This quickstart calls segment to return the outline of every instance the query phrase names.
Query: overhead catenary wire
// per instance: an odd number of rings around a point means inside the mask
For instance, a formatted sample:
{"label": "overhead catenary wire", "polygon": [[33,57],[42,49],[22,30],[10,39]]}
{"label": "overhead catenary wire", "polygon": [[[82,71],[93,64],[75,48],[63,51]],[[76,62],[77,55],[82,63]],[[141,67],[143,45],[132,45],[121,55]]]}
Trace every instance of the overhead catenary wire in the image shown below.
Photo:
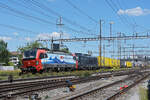
{"label": "overhead catenary wire", "polygon": [[[37,32],[26,29],[18,27],[12,25],[2,24],[0,22],[0,27],[3,27],[15,30],[23,32],[28,32],[28,33],[37,35],[43,32]],[[75,30],[74,30],[70,28],[70,30],[77,31]]]}
{"label": "overhead catenary wire", "polygon": [[[90,19],[90,20],[96,24],[96,27],[98,23],[99,24],[97,20],[96,20],[92,17],[90,16],[85,12],[75,5],[69,0],[66,0],[67,3],[75,9],[81,14],[85,16]],[[98,32],[97,31],[97,33],[98,33]]]}
{"label": "overhead catenary wire", "polygon": [[40,32],[36,32],[22,28],[10,25],[5,24],[1,24],[0,22],[0,26],[2,27],[6,27],[7,28],[16,30],[24,32],[28,32],[32,34],[38,34]]}
{"label": "overhead catenary wire", "polygon": [[81,14],[85,16],[95,23],[97,24],[95,25],[99,24],[97,20],[96,20],[92,17],[88,15],[88,14],[78,7],[72,2],[70,1],[72,0],[66,0],[67,3],[75,9]]}
{"label": "overhead catenary wire", "polygon": [[[132,16],[132,18],[128,16],[123,16],[127,18],[127,19],[130,18],[132,20],[134,25],[136,25],[137,22],[136,21]],[[120,8],[121,9],[123,9],[122,4],[121,6],[120,0],[116,0],[118,5]],[[125,2],[124,5],[125,7]]]}
{"label": "overhead catenary wire", "polygon": [[[9,11],[9,10],[5,8],[0,6],[0,8],[3,8],[1,9],[0,10],[1,10],[0,13],[7,14],[5,15],[15,16],[15,17],[23,19],[27,21],[31,21],[35,23],[42,24],[42,22],[39,22],[35,20],[27,18],[24,16],[22,16],[18,14],[13,12],[14,11]],[[3,11],[4,10],[6,11]]]}
{"label": "overhead catenary wire", "polygon": [[[116,14],[117,11],[114,7],[109,1],[110,0],[105,0],[105,1],[115,14]],[[121,21],[123,25],[124,23],[125,27],[126,25],[129,26],[131,25],[129,24],[123,19],[122,18],[121,16],[117,14],[117,15]]]}
{"label": "overhead catenary wire", "polygon": [[[13,25],[2,24],[0,23],[0,27],[8,28],[13,30],[21,31],[19,32],[20,33],[20,32],[23,32],[26,33],[27,35],[29,35],[29,34],[39,35],[40,34],[40,32],[31,31],[32,30],[24,29],[24,28],[20,28],[21,27],[13,26]],[[20,40],[24,40],[25,38],[32,38],[28,36],[27,37],[23,37],[23,38],[19,36],[23,36],[22,33],[20,35],[18,34],[18,35],[8,34],[8,35],[5,34],[5,35],[4,34],[2,35],[0,34],[0,37],[1,37],[0,39],[3,39],[3,38],[8,38],[12,40],[12,39],[20,39]],[[15,36],[15,38],[13,38]],[[18,33],[18,32],[17,32]]]}
{"label": "overhead catenary wire", "polygon": [[[140,25],[137,25],[137,23],[136,20],[134,19],[134,17],[124,16],[123,14],[122,17],[124,17],[125,19],[127,19],[127,20],[131,20],[132,22],[130,22],[132,26],[133,30],[134,33],[138,33],[136,32],[136,29],[135,29],[136,27],[140,27]],[[117,0],[117,3],[120,8],[121,9],[123,10],[123,7],[121,6],[120,0]],[[124,2],[124,6],[126,6]],[[128,22],[129,23],[129,21]],[[133,22],[133,23],[132,23]]]}
{"label": "overhead catenary wire", "polygon": [[[29,3],[33,3],[31,4],[35,5],[40,8],[51,13],[52,14],[58,17],[62,16],[63,20],[70,24],[71,25],[76,26],[74,27],[79,27],[81,29],[85,31],[86,30],[88,31],[85,33],[93,32],[92,30],[85,28],[87,27],[82,26],[79,24],[68,19],[69,18],[64,17],[60,14],[56,12],[47,6],[42,3],[39,2],[34,0],[28,0]],[[95,32],[93,35],[95,34],[96,36]],[[29,1],[30,1],[31,2],[29,2]]]}
{"label": "overhead catenary wire", "polygon": [[30,18],[34,20],[38,20],[38,21],[50,24],[53,24],[51,25],[55,24],[55,23],[42,19],[41,18],[30,15],[27,14],[18,10],[12,8],[5,4],[0,2],[0,7],[3,8],[4,8],[16,14],[20,15],[24,17]]}
{"label": "overhead catenary wire", "polygon": [[[20,6],[25,8],[31,11],[33,11],[42,15],[46,16],[50,18],[56,19],[56,17],[52,16],[51,16],[48,14],[47,14],[44,12],[37,9],[35,9],[35,5],[33,8],[30,4],[29,6],[29,2],[28,4],[26,0],[21,0],[17,2],[14,0],[8,0],[9,2],[17,6]],[[21,1],[21,2],[20,3],[20,1]]]}
{"label": "overhead catenary wire", "polygon": [[[135,29],[137,27],[143,28],[144,29],[148,30],[150,29],[143,27],[145,26],[139,25],[138,25],[136,21],[132,16],[132,18],[128,16],[120,15],[116,14],[121,17],[118,17],[121,19],[122,17],[122,20],[125,20],[123,22],[128,24],[128,25],[132,27],[134,32],[137,33]],[[113,11],[117,12],[119,9],[119,8],[122,9],[124,8],[122,7],[120,2],[118,1],[120,0],[115,0],[118,2],[115,3],[114,1],[110,0],[105,0],[110,7],[114,9]],[[124,2],[124,6],[127,6],[125,4]],[[109,1],[110,1],[110,2],[109,3]],[[117,4],[118,4],[118,5],[117,6]],[[118,8],[118,6],[119,6],[119,7]],[[129,22],[129,20],[130,20],[130,21]],[[131,23],[131,21],[132,21],[132,22]],[[138,31],[138,33],[139,33],[139,32]]]}
{"label": "overhead catenary wire", "polygon": [[[19,15],[23,17],[26,17],[31,19],[35,21],[40,21],[40,22],[52,25],[57,25],[54,23],[41,18],[30,15],[27,14],[18,10],[12,8],[7,5],[0,2],[0,8],[2,8],[7,9],[7,10]],[[69,30],[80,33],[88,35],[92,35],[94,34],[89,34],[85,32],[81,31],[79,31],[75,29],[65,26],[65,29]]]}
{"label": "overhead catenary wire", "polygon": [[[137,23],[134,17],[132,17],[133,20],[135,24],[135,27],[139,27],[148,31],[149,29],[150,31],[150,29],[145,27],[140,24],[141,25],[137,24]],[[123,0],[122,1],[124,6],[128,8],[128,7],[124,1],[123,3]],[[140,33],[139,31],[138,33]],[[136,33],[137,33],[137,32],[136,31]]]}
{"label": "overhead catenary wire", "polygon": [[[135,20],[133,23],[130,21],[129,20],[130,16],[129,19],[127,16],[119,15],[120,16],[131,26],[135,26],[136,24]],[[122,5],[121,7],[119,0],[117,3],[119,4],[118,5],[116,3],[114,1],[110,0],[110,1],[113,6],[114,7],[115,7],[118,12],[119,10],[119,8],[120,7],[120,9],[122,9]],[[118,6],[119,5],[119,7],[118,8]]]}
{"label": "overhead catenary wire", "polygon": [[75,9],[82,14],[86,16],[92,21],[97,24],[98,22],[98,21],[94,19],[94,18],[90,16],[85,12],[75,5],[70,1],[72,0],[64,0]]}
{"label": "overhead catenary wire", "polygon": [[[138,26],[138,27],[142,27],[141,25],[137,25],[137,23],[135,22],[134,23],[128,22],[126,18],[120,16],[120,15],[117,14],[117,16],[119,17],[123,25],[124,24],[125,25],[131,26],[132,28]],[[117,10],[116,10],[116,4],[114,4],[114,2],[112,0],[105,0],[107,4],[110,6],[110,7],[116,15]],[[109,2],[109,1],[111,1]],[[110,2],[111,2],[111,3]],[[137,32],[136,33],[137,33]],[[139,32],[138,33],[139,33]]]}

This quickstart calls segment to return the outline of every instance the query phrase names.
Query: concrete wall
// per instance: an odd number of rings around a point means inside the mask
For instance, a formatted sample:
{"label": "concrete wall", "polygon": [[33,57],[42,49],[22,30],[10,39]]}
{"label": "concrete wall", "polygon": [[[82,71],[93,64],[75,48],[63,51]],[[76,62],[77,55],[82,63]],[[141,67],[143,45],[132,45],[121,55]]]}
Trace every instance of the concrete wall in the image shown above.
{"label": "concrete wall", "polygon": [[0,70],[14,70],[14,66],[0,66]]}

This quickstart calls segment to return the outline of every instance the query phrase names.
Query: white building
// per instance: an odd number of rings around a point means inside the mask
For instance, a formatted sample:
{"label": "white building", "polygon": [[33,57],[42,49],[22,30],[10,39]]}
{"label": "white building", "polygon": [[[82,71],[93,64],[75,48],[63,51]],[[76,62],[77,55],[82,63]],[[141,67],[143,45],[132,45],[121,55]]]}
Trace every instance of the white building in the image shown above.
{"label": "white building", "polygon": [[19,63],[19,60],[18,55],[21,54],[15,51],[10,53],[12,54],[10,55],[12,55],[9,59],[9,61],[13,63],[15,66]]}
{"label": "white building", "polygon": [[9,59],[11,63],[12,62],[15,66],[19,63],[19,61],[18,57],[13,56]]}

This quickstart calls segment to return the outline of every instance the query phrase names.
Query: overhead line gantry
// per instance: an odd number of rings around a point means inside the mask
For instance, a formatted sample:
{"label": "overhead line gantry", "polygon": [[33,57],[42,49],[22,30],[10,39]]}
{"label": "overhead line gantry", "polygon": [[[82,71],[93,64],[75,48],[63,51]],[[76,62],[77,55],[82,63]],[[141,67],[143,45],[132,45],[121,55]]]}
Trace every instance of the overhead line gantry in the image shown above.
{"label": "overhead line gantry", "polygon": [[150,35],[143,35],[139,36],[121,36],[117,37],[119,36],[111,37],[99,37],[85,38],[76,38],[62,39],[47,39],[41,40],[43,39],[39,39],[36,41],[54,41],[52,42],[57,41],[70,42],[86,41],[93,41],[106,40],[110,41],[111,40],[118,40],[116,39],[125,40],[138,39],[146,39],[150,38]]}

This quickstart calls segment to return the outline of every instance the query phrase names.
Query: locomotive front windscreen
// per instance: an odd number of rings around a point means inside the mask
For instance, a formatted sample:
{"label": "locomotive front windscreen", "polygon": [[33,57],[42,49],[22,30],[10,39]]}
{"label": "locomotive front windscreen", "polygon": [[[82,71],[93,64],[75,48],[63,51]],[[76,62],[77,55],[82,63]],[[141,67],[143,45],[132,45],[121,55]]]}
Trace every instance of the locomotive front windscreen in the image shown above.
{"label": "locomotive front windscreen", "polygon": [[27,50],[29,51],[25,51],[23,57],[23,58],[27,59],[25,58],[36,58],[36,54],[37,50]]}

